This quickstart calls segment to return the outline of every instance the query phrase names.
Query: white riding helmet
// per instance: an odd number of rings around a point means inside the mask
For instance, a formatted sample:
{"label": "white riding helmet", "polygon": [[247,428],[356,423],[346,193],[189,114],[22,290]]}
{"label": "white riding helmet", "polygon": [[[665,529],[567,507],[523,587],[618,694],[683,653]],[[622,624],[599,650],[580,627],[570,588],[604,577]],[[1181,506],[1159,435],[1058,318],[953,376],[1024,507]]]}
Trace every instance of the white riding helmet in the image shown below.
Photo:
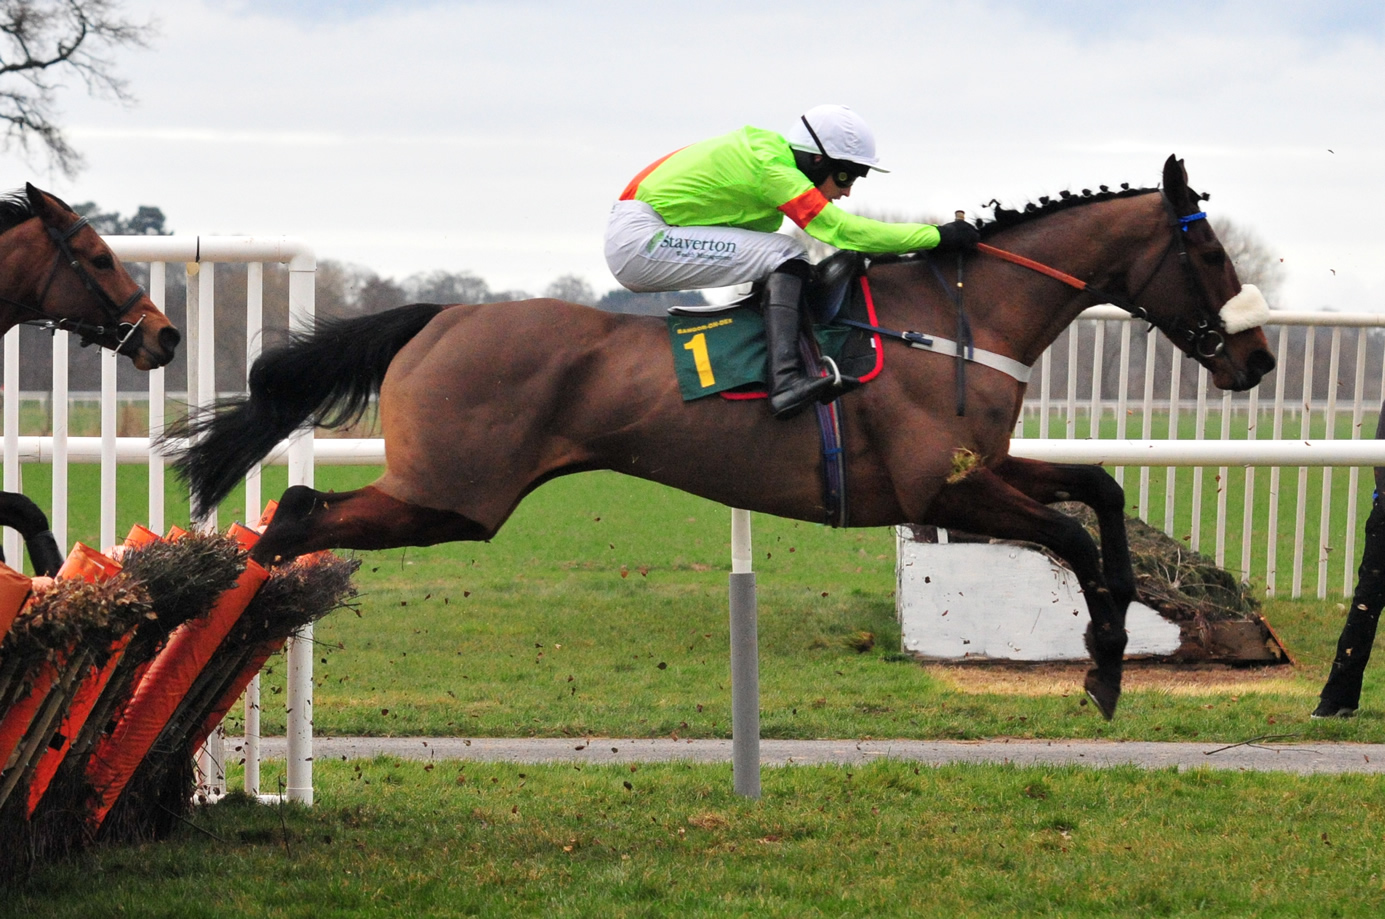
{"label": "white riding helmet", "polygon": [[873,131],[857,113],[844,105],[824,104],[809,109],[784,135],[791,148],[813,154],[821,154],[831,159],[852,162],[882,172],[890,171],[879,167]]}

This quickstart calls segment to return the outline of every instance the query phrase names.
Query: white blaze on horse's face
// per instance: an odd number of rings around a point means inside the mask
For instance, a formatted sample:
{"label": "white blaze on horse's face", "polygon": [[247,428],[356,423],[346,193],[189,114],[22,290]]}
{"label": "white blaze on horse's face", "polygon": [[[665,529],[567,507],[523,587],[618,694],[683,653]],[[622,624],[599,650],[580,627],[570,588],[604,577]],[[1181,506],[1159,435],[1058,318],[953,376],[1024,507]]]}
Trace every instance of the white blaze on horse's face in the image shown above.
{"label": "white blaze on horse's face", "polygon": [[1265,299],[1256,286],[1245,283],[1240,291],[1221,308],[1220,317],[1227,333],[1231,335],[1261,326],[1270,321],[1270,310]]}

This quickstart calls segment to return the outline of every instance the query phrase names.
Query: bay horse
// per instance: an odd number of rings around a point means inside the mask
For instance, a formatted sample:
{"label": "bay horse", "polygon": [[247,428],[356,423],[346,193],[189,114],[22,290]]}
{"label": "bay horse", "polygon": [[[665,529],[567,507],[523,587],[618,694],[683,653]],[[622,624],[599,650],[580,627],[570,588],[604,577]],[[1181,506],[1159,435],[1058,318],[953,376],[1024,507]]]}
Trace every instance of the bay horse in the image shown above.
{"label": "bay horse", "polygon": [[[84,344],[96,344],[127,356],[140,370],[150,370],[172,362],[181,339],[180,333],[145,293],[87,221],[56,197],[29,184],[23,191],[0,195],[0,335],[22,323],[76,333]],[[42,511],[23,495],[0,491],[0,526],[14,527],[24,537],[36,574],[52,574],[62,559]]]}
{"label": "bay horse", "polygon": [[[734,507],[816,522],[824,520],[823,459],[813,413],[776,421],[761,402],[682,399],[665,323],[660,318],[612,314],[547,298],[517,303],[402,307],[375,315],[330,322],[263,354],[252,368],[248,395],[226,400],[164,436],[200,514],[216,506],[252,465],[287,435],[306,424],[337,428],[357,418],[376,393],[386,450],[386,471],[370,486],[338,494],[291,486],[251,555],[267,565],[326,548],[376,549],[491,538],[529,492],[559,475],[606,468],[668,485]],[[954,359],[887,344],[883,373],[841,400],[846,472],[852,491],[852,526],[930,524],[1043,545],[1065,561],[1080,579],[1091,620],[1085,638],[1095,664],[1083,684],[1106,718],[1113,716],[1120,693],[1125,611],[1136,589],[1125,534],[1123,489],[1100,468],[1016,459],[1007,452],[1026,387],[1018,378],[978,363],[967,368],[964,416],[955,410]],[[965,257],[965,297],[974,345],[1030,366],[1083,309],[1108,298],[1140,314],[1210,371],[1217,387],[1238,390],[1252,388],[1276,364],[1261,329],[1238,319],[1228,328],[1226,304],[1252,299],[1200,210],[1180,159],[1168,158],[1161,189],[1132,189],[1064,199],[984,226],[983,249],[1021,253],[1074,284],[980,252]],[[881,326],[955,335],[955,258],[922,256],[872,262],[867,275]],[[1067,499],[1089,504],[1098,514],[1102,552],[1078,522],[1046,505]],[[1268,318],[1262,297],[1256,319]]]}

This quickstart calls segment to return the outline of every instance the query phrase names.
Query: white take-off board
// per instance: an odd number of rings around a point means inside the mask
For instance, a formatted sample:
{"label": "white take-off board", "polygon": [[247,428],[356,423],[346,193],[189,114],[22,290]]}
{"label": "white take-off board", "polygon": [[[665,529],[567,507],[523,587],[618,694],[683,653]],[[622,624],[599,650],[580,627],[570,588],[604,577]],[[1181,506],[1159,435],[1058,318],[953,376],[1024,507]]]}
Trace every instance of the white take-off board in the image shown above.
{"label": "white take-off board", "polygon": [[[938,530],[938,542],[916,542],[910,529],[898,528],[897,611],[901,625],[903,650],[924,658],[949,660],[988,659],[1024,661],[1090,660],[1083,638],[1090,619],[1074,573],[1033,549],[1009,543],[948,543],[946,530]],[[1127,656],[1172,654],[1180,645],[1180,627],[1141,603],[1131,603],[1127,615]]]}

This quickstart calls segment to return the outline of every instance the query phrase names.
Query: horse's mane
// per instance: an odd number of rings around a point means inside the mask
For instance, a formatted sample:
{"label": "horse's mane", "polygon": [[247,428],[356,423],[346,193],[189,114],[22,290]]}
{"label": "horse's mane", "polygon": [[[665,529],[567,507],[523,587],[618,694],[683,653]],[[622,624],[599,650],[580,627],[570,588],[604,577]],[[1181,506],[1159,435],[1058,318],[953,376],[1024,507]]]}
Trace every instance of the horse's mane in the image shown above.
{"label": "horse's mane", "polygon": [[24,191],[20,190],[0,194],[0,233],[5,232],[32,218],[37,216]]}
{"label": "horse's mane", "polygon": [[[38,216],[24,189],[17,189],[9,192],[0,193],[0,233],[7,232],[25,221]],[[76,214],[75,210],[63,200],[54,195],[45,192],[49,198],[71,213]]]}
{"label": "horse's mane", "polygon": [[1131,188],[1128,183],[1123,183],[1117,191],[1104,185],[1098,186],[1098,192],[1084,187],[1079,194],[1064,189],[1056,198],[1041,196],[1037,203],[1029,202],[1021,208],[1012,209],[1006,208],[996,199],[992,199],[986,206],[992,209],[991,219],[978,218],[976,223],[983,239],[1003,230],[1041,218],[1066,209],[1104,201],[1143,195],[1159,191],[1159,188]]}

